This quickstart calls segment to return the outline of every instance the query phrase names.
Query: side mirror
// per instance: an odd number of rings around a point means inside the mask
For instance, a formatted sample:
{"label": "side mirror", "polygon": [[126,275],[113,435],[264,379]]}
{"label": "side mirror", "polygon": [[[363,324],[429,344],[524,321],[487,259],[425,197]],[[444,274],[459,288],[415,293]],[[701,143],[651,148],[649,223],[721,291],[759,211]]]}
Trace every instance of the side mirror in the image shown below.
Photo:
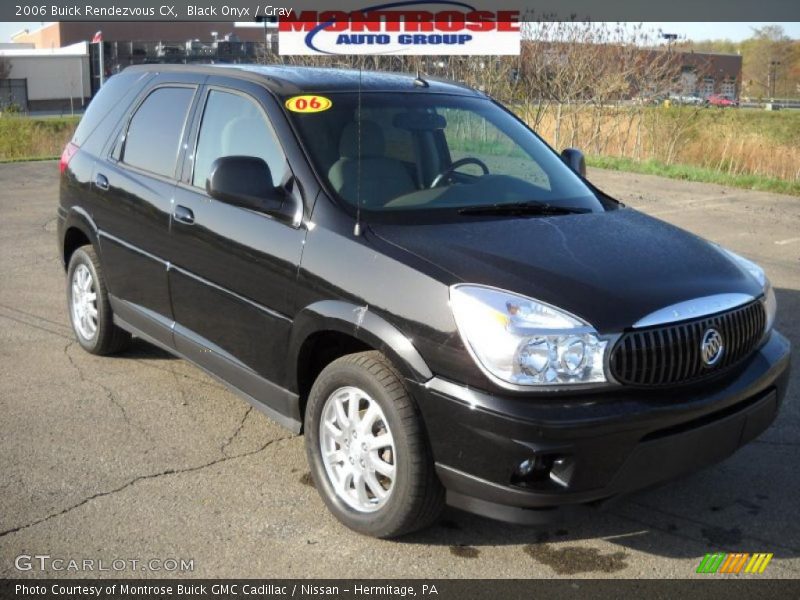
{"label": "side mirror", "polygon": [[250,156],[228,156],[218,158],[212,163],[209,176],[206,182],[206,190],[209,196],[224,203],[268,214],[283,214],[291,200],[290,196],[284,189],[273,186],[270,169],[263,159]]}
{"label": "side mirror", "polygon": [[584,155],[581,151],[573,148],[566,148],[561,153],[561,158],[574,172],[585,178],[586,176],[586,167]]}

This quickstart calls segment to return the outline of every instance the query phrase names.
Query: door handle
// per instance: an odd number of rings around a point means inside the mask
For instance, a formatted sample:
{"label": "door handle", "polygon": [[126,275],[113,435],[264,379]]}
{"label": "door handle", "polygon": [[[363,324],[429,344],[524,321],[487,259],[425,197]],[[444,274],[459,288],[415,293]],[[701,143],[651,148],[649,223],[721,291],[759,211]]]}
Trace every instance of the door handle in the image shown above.
{"label": "door handle", "polygon": [[98,173],[95,178],[95,184],[98,189],[105,191],[109,190],[109,183],[107,178],[105,175]]}
{"label": "door handle", "polygon": [[192,210],[186,207],[181,205],[176,205],[174,212],[174,216],[175,220],[179,221],[186,224],[194,224],[194,215]]}

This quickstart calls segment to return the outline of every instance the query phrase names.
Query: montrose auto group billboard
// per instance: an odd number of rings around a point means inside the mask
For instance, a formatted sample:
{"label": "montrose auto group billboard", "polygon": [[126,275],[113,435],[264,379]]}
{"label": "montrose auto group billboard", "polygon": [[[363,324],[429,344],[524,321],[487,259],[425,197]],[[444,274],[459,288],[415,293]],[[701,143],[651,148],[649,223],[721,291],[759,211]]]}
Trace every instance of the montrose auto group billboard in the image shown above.
{"label": "montrose auto group billboard", "polygon": [[479,10],[463,2],[447,1],[434,3],[417,0],[369,6],[353,11],[329,10],[318,11],[312,10],[295,11],[279,19],[279,52],[283,55],[375,55],[390,54],[415,55],[517,55],[520,47],[519,11],[499,11]]}

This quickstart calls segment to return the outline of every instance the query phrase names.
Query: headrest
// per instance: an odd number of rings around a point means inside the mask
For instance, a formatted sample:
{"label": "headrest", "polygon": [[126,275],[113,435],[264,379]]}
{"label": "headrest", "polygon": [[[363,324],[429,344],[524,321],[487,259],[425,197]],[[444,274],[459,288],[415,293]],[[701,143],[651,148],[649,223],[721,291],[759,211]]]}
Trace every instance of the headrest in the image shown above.
{"label": "headrest", "polygon": [[[373,121],[366,120],[362,120],[360,125],[361,137],[361,148],[360,156],[365,157],[384,156],[384,138],[383,133],[379,125]],[[359,126],[357,122],[350,122],[344,128],[341,135],[339,148],[341,157],[346,158],[359,158]]]}
{"label": "headrest", "polygon": [[262,140],[258,134],[264,132],[265,126],[263,119],[256,116],[240,116],[226,123],[221,133],[221,142],[223,155],[247,155],[260,156]]}

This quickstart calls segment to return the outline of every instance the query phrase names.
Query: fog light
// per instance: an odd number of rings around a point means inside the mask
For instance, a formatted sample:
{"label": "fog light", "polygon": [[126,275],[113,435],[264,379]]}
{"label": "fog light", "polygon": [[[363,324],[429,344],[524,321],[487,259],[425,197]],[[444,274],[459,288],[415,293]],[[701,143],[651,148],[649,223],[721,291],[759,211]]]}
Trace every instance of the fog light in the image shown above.
{"label": "fog light", "polygon": [[522,477],[527,477],[534,470],[535,464],[535,459],[526,459],[520,463],[517,469],[517,474]]}
{"label": "fog light", "polygon": [[510,482],[514,485],[539,489],[568,488],[574,474],[575,464],[572,456],[559,454],[539,454],[522,460],[514,469]]}
{"label": "fog light", "polygon": [[514,479],[518,482],[524,481],[527,482],[540,481],[548,478],[555,457],[551,455],[541,455],[532,457],[524,460],[518,465],[514,474]]}

